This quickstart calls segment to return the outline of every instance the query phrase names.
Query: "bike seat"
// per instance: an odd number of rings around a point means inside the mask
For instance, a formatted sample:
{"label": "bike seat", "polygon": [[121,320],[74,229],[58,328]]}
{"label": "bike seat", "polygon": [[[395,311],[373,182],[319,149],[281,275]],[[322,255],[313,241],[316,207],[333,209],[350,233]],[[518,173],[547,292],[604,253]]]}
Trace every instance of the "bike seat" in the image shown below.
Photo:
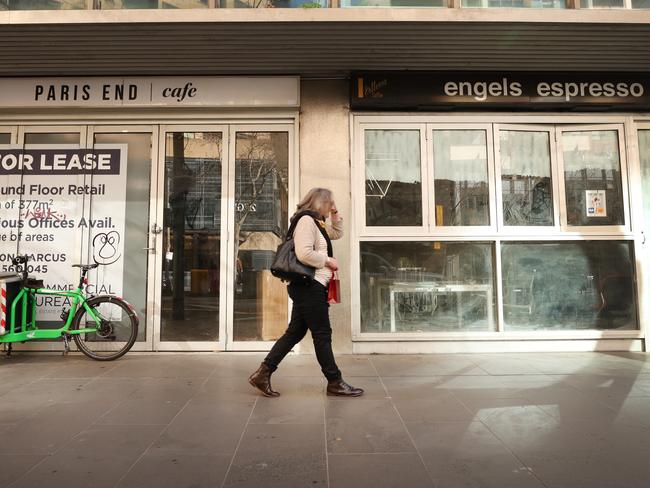
{"label": "bike seat", "polygon": [[44,283],[42,279],[28,278],[28,279],[24,281],[24,285],[22,285],[26,288],[35,289],[40,288],[44,288]]}
{"label": "bike seat", "polygon": [[73,264],[72,267],[82,268],[85,271],[97,268],[100,265],[97,263],[93,263],[95,264],[89,264],[85,265],[81,264]]}

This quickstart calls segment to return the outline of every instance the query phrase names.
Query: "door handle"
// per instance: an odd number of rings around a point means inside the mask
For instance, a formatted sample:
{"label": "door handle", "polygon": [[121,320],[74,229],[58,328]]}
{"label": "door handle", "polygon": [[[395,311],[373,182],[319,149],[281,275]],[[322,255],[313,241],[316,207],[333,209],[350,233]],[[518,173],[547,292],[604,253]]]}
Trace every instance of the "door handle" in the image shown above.
{"label": "door handle", "polygon": [[141,249],[143,250],[152,251],[150,252],[155,253],[155,249],[157,248],[154,247],[145,247]]}

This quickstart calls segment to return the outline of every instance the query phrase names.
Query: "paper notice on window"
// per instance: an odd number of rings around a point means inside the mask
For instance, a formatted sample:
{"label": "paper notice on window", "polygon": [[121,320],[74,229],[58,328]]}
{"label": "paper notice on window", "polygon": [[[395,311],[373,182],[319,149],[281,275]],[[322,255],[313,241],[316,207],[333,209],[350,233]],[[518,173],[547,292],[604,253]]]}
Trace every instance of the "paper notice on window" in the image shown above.
{"label": "paper notice on window", "polygon": [[588,217],[607,217],[606,208],[606,190],[585,190],[586,196],[586,211]]}
{"label": "paper notice on window", "polygon": [[474,145],[470,146],[450,146],[450,160],[455,161],[463,161],[482,160],[486,159],[486,150],[485,146],[480,145]]}

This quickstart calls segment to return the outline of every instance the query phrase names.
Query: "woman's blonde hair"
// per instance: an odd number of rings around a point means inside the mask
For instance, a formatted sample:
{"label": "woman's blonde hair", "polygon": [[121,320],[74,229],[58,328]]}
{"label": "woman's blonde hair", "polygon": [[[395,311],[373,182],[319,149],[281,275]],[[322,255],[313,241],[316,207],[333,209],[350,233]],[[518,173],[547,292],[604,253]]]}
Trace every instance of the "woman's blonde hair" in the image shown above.
{"label": "woman's blonde hair", "polygon": [[308,210],[317,212],[321,215],[323,215],[323,210],[332,200],[332,191],[325,188],[312,188],[304,197],[297,206],[297,212]]}

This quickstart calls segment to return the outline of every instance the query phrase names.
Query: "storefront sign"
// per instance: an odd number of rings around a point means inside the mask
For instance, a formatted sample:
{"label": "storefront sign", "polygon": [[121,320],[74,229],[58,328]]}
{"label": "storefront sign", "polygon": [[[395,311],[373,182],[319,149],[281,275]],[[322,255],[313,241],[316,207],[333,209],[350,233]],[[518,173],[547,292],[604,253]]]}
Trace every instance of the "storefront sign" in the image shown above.
{"label": "storefront sign", "polygon": [[134,107],[167,106],[246,107],[299,107],[299,77],[161,77],[139,78],[70,78],[10,78],[0,79],[0,107],[108,107],[123,106]]}
{"label": "storefront sign", "polygon": [[120,151],[115,149],[102,151],[92,150],[63,150],[43,149],[39,150],[5,149],[0,149],[0,174],[40,174],[47,175],[81,173],[96,174],[120,174]]}
{"label": "storefront sign", "polygon": [[442,72],[438,73],[361,73],[353,76],[351,90],[351,109],[427,109],[459,107],[473,109],[545,110],[589,109],[638,111],[650,109],[650,73],[609,74],[605,73],[527,73],[461,72]]}
{"label": "storefront sign", "polygon": [[[50,145],[42,148],[0,150],[0,272],[10,271],[11,258],[18,253],[30,256],[30,273],[44,280],[46,286],[58,289],[73,289],[77,286],[79,270],[70,266],[79,263],[98,263],[102,265],[90,277],[89,294],[112,293],[121,294],[123,285],[126,200],[127,145],[96,145],[93,150],[60,148]],[[39,320],[58,321],[63,307],[69,307],[66,298],[51,296],[39,296]]]}

